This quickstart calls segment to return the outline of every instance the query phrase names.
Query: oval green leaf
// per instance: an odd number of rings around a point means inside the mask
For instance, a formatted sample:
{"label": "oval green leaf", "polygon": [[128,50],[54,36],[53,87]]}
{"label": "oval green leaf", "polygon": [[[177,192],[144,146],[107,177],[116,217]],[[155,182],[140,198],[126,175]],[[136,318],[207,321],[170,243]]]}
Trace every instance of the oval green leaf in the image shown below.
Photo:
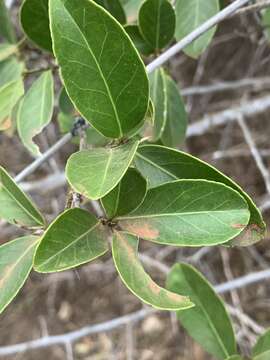
{"label": "oval green leaf", "polygon": [[24,68],[24,64],[19,62],[13,57],[11,58],[6,60],[0,63],[0,91],[3,86],[16,80],[19,80],[22,74],[23,68]]}
{"label": "oval green leaf", "polygon": [[160,139],[165,128],[167,117],[167,105],[168,105],[167,101],[166,82],[166,77],[165,72],[163,68],[159,68],[149,75],[150,87],[150,96],[155,108],[154,125],[152,139],[154,142]]}
{"label": "oval green leaf", "polygon": [[1,62],[5,60],[16,53],[18,50],[17,46],[13,44],[5,43],[4,44],[0,44],[0,62]]}
{"label": "oval green leaf", "polygon": [[139,147],[135,159],[135,164],[137,168],[146,179],[148,180],[150,189],[161,184],[179,179],[204,179],[223,183],[239,192],[244,197],[248,204],[251,215],[248,228],[244,236],[246,242],[251,243],[261,240],[263,238],[265,231],[265,225],[260,212],[247,193],[244,192],[241,187],[228,177],[212,166],[204,162],[197,158],[183,152],[155,145],[147,145]]}
{"label": "oval green leaf", "polygon": [[175,29],[175,13],[173,8],[171,4],[168,0],[145,0],[140,8],[138,18],[140,31],[145,40],[156,50],[164,48],[172,39],[174,35]]}
{"label": "oval green leaf", "polygon": [[248,223],[250,214],[245,200],[234,190],[222,184],[203,180],[178,180],[149,190],[142,204],[133,212],[127,215],[117,218],[118,222],[122,229],[134,234],[144,239],[163,244],[181,246],[206,246],[224,243],[237,236]]}
{"label": "oval green leaf", "polygon": [[138,145],[138,141],[133,141],[116,147],[108,148],[99,148],[77,152],[70,157],[67,163],[66,172],[67,179],[70,184],[76,191],[90,199],[95,200],[102,198],[110,192],[120,181],[126,172],[135,155]]}
{"label": "oval green leaf", "polygon": [[166,75],[165,78],[166,93],[167,103],[167,113],[164,131],[163,131],[161,136],[161,140],[164,145],[172,147],[176,147],[180,145],[184,141],[187,128],[187,115],[184,103],[177,86],[173,79],[170,76]]}
{"label": "oval green leaf", "polygon": [[116,20],[122,24],[125,24],[126,22],[126,17],[125,12],[121,3],[119,0],[112,0],[114,1],[108,0],[95,0],[96,4],[97,3],[108,11]]}
{"label": "oval green leaf", "polygon": [[177,315],[182,325],[187,331],[191,337],[195,339],[204,349],[219,359],[223,359],[237,353],[234,333],[231,321],[222,301],[208,282],[196,269],[189,265],[183,264],[175,264],[168,276],[167,285],[168,289],[179,294],[184,294],[190,297],[191,301],[195,304],[195,307],[185,312],[178,312]]}
{"label": "oval green leaf", "polygon": [[32,139],[37,135],[48,125],[51,120],[53,112],[54,100],[53,78],[51,71],[46,71],[34,82],[19,104],[17,115],[17,126],[19,135],[25,147],[30,151],[33,156],[37,156],[41,155],[39,148],[33,141]]}
{"label": "oval green leaf", "polygon": [[[188,0],[190,1],[182,0],[176,0],[176,5],[175,9],[176,13],[176,27],[175,36],[177,41],[179,41],[197,28],[211,17],[218,13],[220,8],[219,4],[219,0]],[[206,32],[201,36],[184,49],[184,52],[191,57],[196,58],[205,50],[211,41],[216,31],[216,27],[214,27]]]}
{"label": "oval green leaf", "polygon": [[78,208],[74,208],[62,213],[48,228],[42,237],[41,242],[36,252],[34,263],[34,267],[36,271],[46,273],[70,269],[91,261],[104,254],[108,251],[107,240],[108,235],[107,230],[93,215],[86,211]]}
{"label": "oval green leaf", "polygon": [[64,87],[63,86],[60,92],[58,102],[60,111],[66,115],[74,115],[75,113],[75,109],[70,99],[69,98],[67,93]]}
{"label": "oval green leaf", "polygon": [[24,88],[22,79],[18,79],[18,80],[13,81],[6,84],[0,88],[0,126],[9,118],[11,117],[12,110],[24,93]]}
{"label": "oval green leaf", "polygon": [[122,280],[129,290],[145,303],[161,310],[185,310],[191,308],[193,305],[187,297],[176,294],[158,286],[145,271],[138,258],[138,251],[139,239],[136,237],[126,233],[120,232],[114,233],[112,249],[113,257],[116,268]]}
{"label": "oval green leaf", "polygon": [[44,224],[44,219],[40,213],[28,197],[23,193],[12,179],[4,169],[0,165],[0,217],[13,224],[25,226],[33,228],[38,227],[42,227]]}
{"label": "oval green leaf", "polygon": [[28,38],[32,41],[38,46],[52,53],[52,42],[50,32],[49,22],[48,5],[48,0],[24,0],[23,4],[22,4],[20,13],[21,23],[23,29]]}
{"label": "oval green leaf", "polygon": [[133,168],[129,168],[125,175],[116,187],[108,194],[102,199],[102,203],[105,210],[108,218],[112,219],[113,217],[118,216],[124,215],[136,209],[142,202],[146,194],[147,188],[147,182],[137,170]]}
{"label": "oval green leaf", "polygon": [[123,4],[125,11],[126,12],[128,17],[130,21],[128,22],[130,22],[134,21],[137,14],[140,6],[143,1],[144,0],[121,0],[122,5]]}
{"label": "oval green leaf", "polygon": [[116,20],[100,6],[89,0],[81,0],[78,4],[78,0],[50,0],[50,9],[51,29],[54,51],[61,69],[61,74],[68,94],[75,106],[82,115],[86,119],[99,131],[106,137],[120,138],[133,131],[142,123],[148,106],[149,94],[149,86],[144,64],[128,36]]}
{"label": "oval green leaf", "polygon": [[255,360],[268,360],[270,357],[270,329],[268,329],[264,334],[259,337],[252,351],[252,359]]}
{"label": "oval green leaf", "polygon": [[0,0],[0,35],[2,36],[11,43],[15,43],[16,42],[16,38],[15,31],[13,25],[11,21],[11,17],[5,4],[5,0]]}
{"label": "oval green leaf", "polygon": [[124,27],[124,28],[126,32],[129,36],[140,54],[147,56],[148,56],[154,52],[154,50],[145,40],[142,36],[140,32],[139,27],[136,25],[128,25]]}
{"label": "oval green leaf", "polygon": [[26,236],[7,243],[1,246],[0,247],[0,313],[4,312],[3,311],[17,294],[25,282],[32,268],[33,264],[33,257],[37,246],[39,241],[38,237],[30,236]]}

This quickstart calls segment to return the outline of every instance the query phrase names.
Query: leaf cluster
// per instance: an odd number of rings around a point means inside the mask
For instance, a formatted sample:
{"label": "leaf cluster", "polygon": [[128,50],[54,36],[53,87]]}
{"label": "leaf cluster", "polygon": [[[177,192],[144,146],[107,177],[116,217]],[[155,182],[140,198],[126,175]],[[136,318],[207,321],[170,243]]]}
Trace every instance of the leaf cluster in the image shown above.
{"label": "leaf cluster", "polygon": [[[0,246],[0,312],[4,309],[18,292],[32,269],[38,272],[45,273],[67,270],[94,260],[111,251],[115,266],[125,285],[142,301],[159,309],[177,311],[180,322],[194,338],[219,359],[237,359],[237,351],[231,322],[222,302],[205,279],[193,268],[185,264],[175,265],[168,278],[166,287],[159,286],[144,270],[138,252],[140,241],[149,241],[156,244],[194,247],[224,245],[247,245],[257,242],[264,236],[265,225],[260,212],[248,194],[235,182],[212,166],[178,149],[184,141],[188,120],[188,115],[177,85],[165,68],[156,69],[153,73],[147,74],[144,62],[158,55],[175,40],[180,40],[210,17],[219,11],[219,2],[215,0],[198,0],[177,0],[175,6],[169,0],[126,1],[56,0],[24,0],[20,12],[21,26],[28,40],[46,52],[52,66],[36,78],[24,94],[24,81],[26,75],[36,74],[34,69],[26,69],[4,2],[0,1],[0,32],[7,42],[0,47],[0,130],[17,132],[28,151],[35,157],[40,155],[40,150],[33,140],[52,121],[55,101],[54,80],[53,74],[58,66],[62,85],[58,100],[57,119],[62,133],[71,132],[75,116],[80,115],[89,125],[82,133],[80,150],[69,157],[65,171],[72,195],[83,201],[79,205],[72,202],[48,227],[43,216],[27,195],[23,193],[4,168],[0,167],[0,217],[12,224],[28,230],[29,235]],[[185,48],[186,55],[197,58],[209,44],[215,32],[214,28]],[[254,348],[254,360],[266,359],[263,354],[269,352],[269,339],[267,334]],[[105,216],[99,217],[87,210],[92,201],[99,201]],[[137,9],[137,18],[129,21],[130,9]]]}

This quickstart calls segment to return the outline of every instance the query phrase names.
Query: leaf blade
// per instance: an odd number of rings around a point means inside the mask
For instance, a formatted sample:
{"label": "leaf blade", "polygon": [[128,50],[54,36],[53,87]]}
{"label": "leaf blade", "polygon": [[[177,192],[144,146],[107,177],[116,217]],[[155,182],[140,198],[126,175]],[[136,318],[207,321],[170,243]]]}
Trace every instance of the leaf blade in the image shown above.
{"label": "leaf blade", "polygon": [[267,360],[268,357],[269,359],[270,351],[270,329],[267,329],[257,340],[257,341],[252,350],[252,358],[255,360]]}
{"label": "leaf blade", "polygon": [[66,171],[67,180],[74,189],[88,198],[93,200],[97,200],[108,194],[119,182],[125,174],[135,155],[138,145],[138,141],[131,141],[129,143],[112,148],[98,148],[90,150],[83,150],[72,155],[67,162]]}
{"label": "leaf blade", "polygon": [[21,79],[18,79],[11,82],[6,83],[5,85],[0,88],[0,127],[11,115],[12,110],[19,100],[23,95],[24,92],[24,88],[23,83]]}
{"label": "leaf blade", "polygon": [[41,214],[33,204],[29,198],[23,193],[12,179],[8,174],[3,167],[0,166],[0,217],[6,220],[12,224],[16,224],[23,225],[29,227],[42,227],[44,224],[44,220]]}
{"label": "leaf blade", "polygon": [[126,17],[125,12],[120,1],[119,0],[115,0],[112,2],[104,0],[95,0],[96,3],[103,7],[108,11],[109,11],[114,18],[122,24],[125,24],[126,22]]}
{"label": "leaf blade", "polygon": [[48,0],[24,0],[20,12],[20,19],[23,30],[29,39],[35,44],[45,50],[52,52],[52,42],[51,38],[49,25],[48,4]]}
{"label": "leaf blade", "polygon": [[[234,190],[222,184],[203,180],[178,180],[149,190],[142,204],[133,212],[125,216],[117,217],[118,222],[122,229],[147,240],[163,244],[179,246],[190,246],[217,245],[228,241],[238,235],[247,224],[249,220],[249,212],[245,200]],[[243,227],[238,227],[240,223]]]}
{"label": "leaf blade", "polygon": [[155,141],[159,140],[161,137],[166,125],[167,115],[167,108],[168,104],[167,99],[166,82],[165,73],[163,68],[159,68],[149,75],[150,86],[150,90],[151,98],[155,107],[154,124],[152,140]]}
{"label": "leaf blade", "polygon": [[106,253],[108,249],[106,242],[107,231],[93,215],[86,211],[78,208],[74,208],[62,213],[49,227],[44,234],[35,255],[34,263],[34,267],[36,271],[44,273],[67,270],[89,262]]}
{"label": "leaf blade", "polygon": [[167,113],[165,126],[161,136],[162,143],[166,146],[177,147],[184,141],[187,128],[187,115],[184,103],[177,86],[173,79],[167,75],[165,77],[165,82],[167,98]]}
{"label": "leaf blade", "polygon": [[27,278],[32,268],[35,249],[38,244],[39,239],[34,236],[27,236],[11,241],[1,246],[0,247],[0,312],[1,314],[17,294],[23,285]]}
{"label": "leaf blade", "polygon": [[[138,125],[142,123],[148,106],[149,90],[148,81],[144,65],[134,46],[120,25],[100,6],[89,0],[81,0],[79,6],[76,0],[50,0],[50,9],[51,29],[54,51],[61,69],[61,74],[64,84],[69,96],[82,115],[100,132],[106,137],[119,138],[133,131]],[[106,44],[114,43],[113,49]],[[95,19],[100,19],[99,24]]]}
{"label": "leaf blade", "polygon": [[41,132],[48,125],[52,118],[54,102],[53,79],[51,71],[46,71],[34,82],[19,104],[17,115],[17,127],[20,138],[25,146],[33,156],[37,156],[41,155],[39,148],[33,141],[33,138]]}
{"label": "leaf blade", "polygon": [[215,292],[211,285],[207,281],[195,268],[187,264],[182,263],[180,264],[175,264],[168,276],[167,283],[167,288],[178,293],[184,293],[188,295],[196,306],[184,313],[180,312],[177,313],[178,318],[188,333],[210,353],[221,360],[237,353],[235,337],[231,321],[222,301]]}
{"label": "leaf blade", "polygon": [[144,270],[138,258],[138,249],[139,239],[129,234],[116,232],[114,235],[112,249],[113,257],[116,268],[122,280],[131,292],[141,299],[143,302],[161,310],[184,310],[194,306],[187,297],[177,295],[174,293],[170,292],[165,289],[158,286]]}
{"label": "leaf blade", "polygon": [[11,43],[15,43],[16,41],[16,37],[15,33],[10,17],[8,10],[5,4],[5,0],[0,0],[0,34],[7,40]]}
{"label": "leaf blade", "polygon": [[129,168],[125,175],[116,187],[108,194],[101,200],[104,208],[108,217],[111,218],[118,216],[124,215],[136,209],[142,202],[146,194],[147,190],[147,184],[146,180],[142,177],[138,171],[133,168]]}
{"label": "leaf blade", "polygon": [[136,168],[140,171],[143,176],[147,178],[150,188],[154,187],[167,182],[179,179],[203,179],[220,182],[236,190],[244,197],[248,204],[251,215],[249,225],[250,230],[247,231],[244,237],[247,243],[253,243],[262,239],[265,232],[265,225],[261,213],[247,193],[245,193],[241,187],[227,176],[214,167],[191,155],[174,149],[167,148],[156,145],[143,145],[138,150],[134,160]]}
{"label": "leaf blade", "polygon": [[140,30],[142,35],[147,42],[156,50],[161,49],[168,45],[172,39],[174,35],[175,29],[175,13],[173,8],[171,4],[168,0],[145,0],[139,10],[138,22]]}
{"label": "leaf blade", "polygon": [[[176,0],[176,27],[175,36],[177,41],[179,41],[198,27],[203,23],[216,14],[220,9],[218,0],[209,0],[206,2],[203,0],[192,0],[188,1],[184,0]],[[191,57],[196,58],[205,50],[211,41],[216,31],[216,27],[213,27],[184,49],[184,52]]]}

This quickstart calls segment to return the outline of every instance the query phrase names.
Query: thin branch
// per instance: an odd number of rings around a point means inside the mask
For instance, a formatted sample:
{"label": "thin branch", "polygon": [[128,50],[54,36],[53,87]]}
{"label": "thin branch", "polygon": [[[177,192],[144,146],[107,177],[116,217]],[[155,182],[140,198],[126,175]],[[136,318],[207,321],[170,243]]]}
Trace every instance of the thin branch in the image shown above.
{"label": "thin branch", "polygon": [[244,102],[240,105],[227,110],[226,110],[212,114],[206,114],[202,119],[198,120],[189,126],[187,133],[188,138],[189,137],[203,135],[208,131],[215,126],[220,126],[232,122],[236,121],[239,114],[241,114],[245,117],[250,117],[264,112],[270,108],[270,96],[266,94],[266,96],[258,98]]}
{"label": "thin branch", "polygon": [[233,90],[240,90],[243,88],[249,88],[255,91],[260,91],[265,89],[269,89],[270,85],[270,77],[266,77],[262,78],[252,78],[242,79],[234,81],[219,82],[208,85],[193,86],[181,89],[181,96],[205,95],[205,94],[221,92]]}
{"label": "thin branch", "polygon": [[259,2],[252,5],[244,7],[246,8],[240,9],[233,15],[233,16],[245,14],[253,12],[260,11],[262,10],[270,7],[270,0],[264,0],[260,1],[257,1]]}
{"label": "thin branch", "polygon": [[268,270],[257,271],[259,272],[254,272],[249,274],[232,280],[219,285],[214,286],[215,290],[220,294],[223,294],[231,290],[243,288],[249,285],[255,284],[262,281],[269,280],[270,278],[270,269],[266,269]]}
{"label": "thin branch", "polygon": [[18,183],[31,174],[60,149],[72,139],[72,135],[73,134],[69,133],[63,136],[63,137],[44,153],[34,161],[15,177],[15,181],[18,182]]}
{"label": "thin branch", "polygon": [[152,314],[158,311],[153,309],[147,308],[138,311],[115,319],[94,325],[86,326],[78,330],[70,332],[60,335],[43,337],[32,341],[21,343],[15,345],[0,347],[0,356],[13,355],[11,354],[21,353],[30,350],[38,349],[48,347],[55,345],[62,345],[71,344],[84,337],[89,335],[94,334],[111,331],[122,326],[132,323],[137,322]]}
{"label": "thin branch", "polygon": [[268,193],[269,195],[270,193],[270,174],[267,168],[264,163],[262,158],[257,148],[254,140],[253,139],[251,132],[248,127],[246,123],[242,114],[238,114],[237,121],[243,133],[245,139],[250,149],[252,155],[258,168],[259,169],[264,180],[265,186]]}
{"label": "thin branch", "polygon": [[249,0],[236,0],[230,5],[225,8],[217,14],[209,19],[179,42],[170,48],[162,54],[147,66],[147,72],[150,73],[165,63],[172,57],[178,53],[195,40],[207,31],[230,16],[243,6],[249,2]]}

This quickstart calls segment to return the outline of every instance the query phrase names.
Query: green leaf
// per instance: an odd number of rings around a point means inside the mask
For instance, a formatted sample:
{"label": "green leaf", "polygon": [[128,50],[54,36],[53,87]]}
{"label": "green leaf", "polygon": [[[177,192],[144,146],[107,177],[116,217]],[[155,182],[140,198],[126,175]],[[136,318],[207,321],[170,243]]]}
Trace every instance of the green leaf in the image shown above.
{"label": "green leaf", "polygon": [[197,158],[183,152],[155,145],[147,145],[139,147],[135,159],[135,164],[137,168],[141,173],[148,180],[150,188],[160,185],[164,183],[178,179],[205,179],[223,183],[239,192],[244,197],[248,204],[251,216],[247,230],[244,235],[245,241],[250,243],[258,241],[264,236],[265,230],[265,224],[263,221],[262,216],[259,210],[248,195],[243,191],[241,187],[228,177],[210,165]]}
{"label": "green leaf", "polygon": [[4,169],[0,165],[0,217],[11,223],[25,226],[30,227],[42,227],[44,224],[44,220],[42,216],[27,196],[23,193],[12,179]]}
{"label": "green leaf", "polygon": [[33,258],[39,239],[34,236],[25,236],[0,246],[0,312],[1,314],[4,310],[17,294],[21,288],[24,284],[32,268],[33,264]]}
{"label": "green leaf", "polygon": [[136,20],[135,19],[140,6],[143,1],[144,0],[121,0],[121,2],[123,5],[127,15],[128,16],[130,21]]}
{"label": "green leaf", "polygon": [[[179,41],[197,28],[211,17],[218,13],[220,8],[218,0],[188,0],[190,1],[182,0],[176,0],[176,27],[175,36],[177,41]],[[211,41],[216,31],[216,27],[214,27],[206,32],[201,36],[184,49],[184,52],[191,57],[196,58],[205,50]]]}
{"label": "green leaf", "polygon": [[26,148],[30,151],[32,155],[37,156],[41,155],[39,148],[32,140],[35,136],[42,132],[45,126],[47,126],[51,120],[53,112],[54,100],[53,78],[51,71],[46,71],[34,82],[20,103],[17,114],[17,126],[19,135]]}
{"label": "green leaf", "polygon": [[96,4],[97,3],[104,8],[118,21],[122,24],[125,24],[126,22],[126,17],[125,12],[120,1],[118,0],[112,0],[114,1],[108,0],[95,0]]}
{"label": "green leaf", "polygon": [[124,28],[126,32],[129,36],[140,54],[147,56],[148,56],[154,52],[154,50],[145,40],[142,36],[137,25],[128,25],[124,27]]}
{"label": "green leaf", "polygon": [[5,4],[5,0],[0,0],[0,35],[1,35],[7,40],[11,43],[15,43],[16,42],[16,38],[14,29],[13,25],[11,21],[11,17],[7,9]]}
{"label": "green leaf", "polygon": [[143,121],[148,106],[149,94],[149,86],[144,64],[128,36],[118,22],[101,7],[90,0],[81,0],[78,4],[78,0],[50,0],[50,17],[54,51],[61,69],[61,74],[68,94],[75,106],[82,115],[86,119],[100,132],[106,137],[119,138],[134,131]]}
{"label": "green leaf", "polygon": [[176,294],[158,286],[144,270],[138,258],[138,251],[139,239],[129,234],[121,232],[114,233],[112,249],[113,257],[116,268],[122,280],[129,290],[145,303],[161,310],[183,310],[191,308],[193,305],[187,297]]}
{"label": "green leaf", "polygon": [[82,150],[72,155],[67,162],[66,172],[67,180],[74,189],[88,198],[94,200],[100,199],[109,193],[120,181],[126,172],[135,155],[138,145],[138,141],[132,141],[121,146],[109,148],[99,148],[88,150]]}
{"label": "green leaf", "polygon": [[86,211],[78,208],[74,208],[66,211],[59,216],[55,220],[48,228],[42,237],[41,242],[36,252],[34,263],[35,270],[39,272],[46,273],[70,269],[91,261],[104,254],[108,251],[107,240],[108,235],[107,228],[102,225],[93,215]]}
{"label": "green leaf", "polygon": [[192,246],[215,245],[224,243],[237,236],[248,223],[250,214],[247,207],[246,201],[234,190],[222,184],[203,180],[178,180],[173,182],[164,184],[148,191],[143,203],[133,212],[127,215],[116,218],[122,229],[127,231],[144,239],[163,244],[181,246]]}
{"label": "green leaf", "polygon": [[268,329],[264,334],[259,337],[252,351],[252,359],[255,360],[269,360],[270,356],[270,329]]}
{"label": "green leaf", "polygon": [[23,83],[21,79],[7,83],[4,86],[0,88],[0,125],[1,127],[2,123],[7,121],[7,120],[11,115],[12,110],[18,101],[22,96],[24,92],[24,88]]}
{"label": "green leaf", "polygon": [[182,143],[185,138],[186,131],[187,127],[187,116],[184,103],[178,88],[176,84],[170,76],[166,75],[165,77],[167,105],[167,111],[166,122],[164,130],[162,134],[161,139],[162,143],[167,146],[176,147]]}
{"label": "green leaf", "polygon": [[168,289],[179,294],[184,294],[190,297],[191,301],[195,304],[195,307],[185,312],[178,312],[177,315],[182,325],[187,331],[191,337],[195,339],[204,349],[219,359],[224,359],[237,352],[234,333],[231,321],[222,301],[208,282],[196,269],[189,265],[183,264],[175,264],[168,276],[167,285]]}
{"label": "green leaf", "polygon": [[13,44],[3,43],[5,44],[0,44],[0,62],[4,61],[5,60],[16,53],[17,51],[17,46]]}
{"label": "green leaf", "polygon": [[68,96],[66,91],[64,87],[62,87],[59,97],[59,101],[58,99],[59,105],[59,109],[60,107],[61,112],[67,115],[71,114],[74,115],[75,111],[75,109],[69,97]]}
{"label": "green leaf", "polygon": [[146,194],[147,188],[147,182],[137,170],[133,168],[129,168],[125,175],[116,187],[108,194],[102,199],[102,203],[108,217],[108,218],[112,218],[116,216],[124,215],[136,209],[142,202]]}
{"label": "green leaf", "polygon": [[147,42],[156,50],[161,49],[168,45],[172,39],[174,35],[175,29],[175,13],[173,8],[171,4],[168,0],[145,0],[140,8],[138,19],[139,21],[139,27],[142,35]]}
{"label": "green leaf", "polygon": [[245,360],[239,355],[233,355],[231,356],[227,358],[225,359],[227,360]]}
{"label": "green leaf", "polygon": [[49,25],[48,4],[48,0],[24,0],[22,5],[20,14],[22,27],[25,33],[28,37],[31,40],[38,46],[52,53],[52,44]]}
{"label": "green leaf", "polygon": [[19,80],[22,74],[22,72],[24,68],[24,64],[19,62],[13,57],[1,62],[0,63],[0,91],[3,86],[7,84],[16,80]]}
{"label": "green leaf", "polygon": [[160,139],[165,128],[167,117],[167,108],[168,104],[167,102],[166,81],[166,77],[165,72],[163,68],[159,68],[149,75],[150,87],[150,95],[154,105],[155,109],[154,126],[152,140],[156,141]]}

